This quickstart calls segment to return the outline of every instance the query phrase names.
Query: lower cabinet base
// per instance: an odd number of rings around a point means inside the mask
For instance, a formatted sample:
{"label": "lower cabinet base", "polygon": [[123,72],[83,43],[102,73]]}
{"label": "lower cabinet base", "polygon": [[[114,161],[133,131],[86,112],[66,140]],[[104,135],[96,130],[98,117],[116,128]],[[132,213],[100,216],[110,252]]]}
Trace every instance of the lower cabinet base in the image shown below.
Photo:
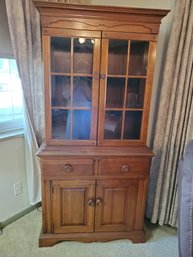
{"label": "lower cabinet base", "polygon": [[75,233],[61,234],[57,234],[47,233],[45,234],[41,232],[39,240],[39,246],[42,247],[52,246],[56,244],[57,243],[64,241],[73,241],[90,242],[99,241],[103,242],[108,241],[122,239],[128,239],[132,241],[134,243],[142,243],[146,242],[146,235],[145,231],[133,231],[131,232],[103,232],[83,233]]}

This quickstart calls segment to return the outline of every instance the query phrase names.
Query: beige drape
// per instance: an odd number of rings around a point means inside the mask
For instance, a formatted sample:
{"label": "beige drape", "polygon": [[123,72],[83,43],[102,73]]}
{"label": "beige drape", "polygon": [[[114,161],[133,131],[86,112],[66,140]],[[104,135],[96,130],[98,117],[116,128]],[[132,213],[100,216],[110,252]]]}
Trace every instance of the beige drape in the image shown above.
{"label": "beige drape", "polygon": [[[44,141],[44,128],[45,124],[44,119],[43,74],[41,50],[41,42],[40,23],[39,14],[31,0],[5,0],[9,27],[13,49],[14,55],[16,59],[22,84],[24,99],[24,111],[25,123],[24,127],[25,133],[25,142],[26,164],[27,181],[29,197],[30,204],[35,204],[41,200],[40,166],[36,155],[39,145]],[[61,2],[71,2],[70,0],[66,1],[58,1]],[[79,2],[79,1],[73,0],[72,2]]]}
{"label": "beige drape", "polygon": [[156,155],[153,160],[151,170],[149,192],[147,206],[147,215],[153,223],[159,222],[160,225],[167,224],[173,226],[177,226],[177,171],[179,158],[182,156],[185,146],[189,140],[193,138],[193,105],[192,101],[193,79],[193,73],[192,69],[193,61],[193,0],[176,0],[173,12],[173,18],[169,42],[162,85],[155,135],[153,150]]}
{"label": "beige drape", "polygon": [[9,27],[14,55],[16,59],[21,80],[24,98],[24,114],[25,120],[24,124],[25,140],[26,166],[27,180],[29,200],[31,204],[35,204],[41,200],[40,179],[40,169],[36,153],[38,149],[38,145],[40,145],[44,138],[44,119],[43,96],[42,68],[41,49],[40,25],[38,12],[34,7],[32,2],[28,0],[5,0]]}

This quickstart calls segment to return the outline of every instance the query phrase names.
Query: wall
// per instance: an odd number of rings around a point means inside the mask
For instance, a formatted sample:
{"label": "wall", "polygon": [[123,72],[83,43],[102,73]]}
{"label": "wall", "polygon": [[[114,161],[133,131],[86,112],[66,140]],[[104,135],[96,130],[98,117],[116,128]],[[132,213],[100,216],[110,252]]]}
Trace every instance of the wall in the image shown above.
{"label": "wall", "polygon": [[80,2],[85,3],[86,3],[98,5],[103,5],[120,6],[136,7],[143,8],[161,8],[165,9],[170,8],[170,6],[171,0],[164,0],[160,1],[150,0],[83,0]]}
{"label": "wall", "polygon": [[[6,140],[1,140],[0,143],[0,202],[0,222],[2,222],[23,210],[29,207],[29,203],[26,185],[25,159],[24,144],[24,138],[21,136],[15,138]],[[19,181],[23,182],[22,183],[22,194],[14,196],[14,184]]]}
{"label": "wall", "polygon": [[[4,140],[0,139],[0,222],[3,222],[10,218],[16,214],[24,210],[30,206],[27,191],[25,155],[24,144],[24,139],[21,134],[18,138],[11,138]],[[8,25],[4,0],[0,0],[0,57],[13,57],[13,54]],[[14,184],[19,181],[23,182],[22,183],[22,192],[20,195],[14,196]]]}
{"label": "wall", "polygon": [[11,43],[10,36],[8,28],[8,24],[7,19],[5,5],[5,0],[0,0],[0,57],[5,57],[3,56],[9,57],[7,56],[11,57],[13,56],[13,52]]}

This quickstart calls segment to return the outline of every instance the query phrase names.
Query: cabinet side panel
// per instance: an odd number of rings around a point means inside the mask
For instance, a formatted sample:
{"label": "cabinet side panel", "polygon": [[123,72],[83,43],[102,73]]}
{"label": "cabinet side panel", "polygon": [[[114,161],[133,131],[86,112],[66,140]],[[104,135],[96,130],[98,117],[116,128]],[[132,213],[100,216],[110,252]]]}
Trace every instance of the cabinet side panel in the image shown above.
{"label": "cabinet side panel", "polygon": [[46,35],[43,35],[42,38],[43,55],[44,67],[44,82],[45,106],[45,132],[46,140],[50,140],[51,138],[51,114],[50,105],[51,105],[50,101],[51,97],[50,92],[50,37]]}
{"label": "cabinet side panel", "polygon": [[51,228],[52,220],[50,209],[51,211],[51,190],[50,181],[48,180],[43,180],[42,178],[42,215],[43,225],[42,229],[43,233],[49,233],[51,232]]}
{"label": "cabinet side panel", "polygon": [[136,216],[134,229],[137,230],[143,230],[144,218],[144,213],[146,200],[147,192],[147,186],[148,180],[147,178],[143,180],[140,180],[139,183],[139,190],[138,194],[137,203],[138,203],[136,207]]}
{"label": "cabinet side panel", "polygon": [[125,218],[127,226],[132,227],[134,230],[134,226],[136,217],[136,208],[137,204],[142,204],[136,201],[138,193],[138,184],[131,184],[127,192],[127,203],[126,205],[127,207],[125,211]]}
{"label": "cabinet side panel", "polygon": [[149,48],[148,63],[147,79],[146,84],[146,89],[144,103],[144,111],[143,115],[142,124],[141,137],[144,143],[146,143],[147,134],[148,126],[149,113],[151,100],[151,95],[153,80],[154,70],[155,64],[156,52],[157,42],[150,42]]}

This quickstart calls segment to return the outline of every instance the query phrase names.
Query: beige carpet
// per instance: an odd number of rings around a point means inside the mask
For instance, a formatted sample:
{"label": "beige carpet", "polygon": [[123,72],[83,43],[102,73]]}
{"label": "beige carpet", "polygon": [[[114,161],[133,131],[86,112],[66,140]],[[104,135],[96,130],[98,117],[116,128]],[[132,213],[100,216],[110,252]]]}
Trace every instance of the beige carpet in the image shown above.
{"label": "beige carpet", "polygon": [[0,257],[89,257],[93,256],[100,257],[178,257],[178,252],[177,235],[177,231],[166,226],[162,227],[152,226],[150,225],[147,227],[150,238],[147,243],[141,244],[134,244],[127,240],[120,240],[103,243],[96,242],[92,243],[64,242],[58,244],[52,247],[44,248],[38,248],[38,239],[41,226],[41,211],[36,210],[17,221],[4,228],[3,233],[0,237]]}

